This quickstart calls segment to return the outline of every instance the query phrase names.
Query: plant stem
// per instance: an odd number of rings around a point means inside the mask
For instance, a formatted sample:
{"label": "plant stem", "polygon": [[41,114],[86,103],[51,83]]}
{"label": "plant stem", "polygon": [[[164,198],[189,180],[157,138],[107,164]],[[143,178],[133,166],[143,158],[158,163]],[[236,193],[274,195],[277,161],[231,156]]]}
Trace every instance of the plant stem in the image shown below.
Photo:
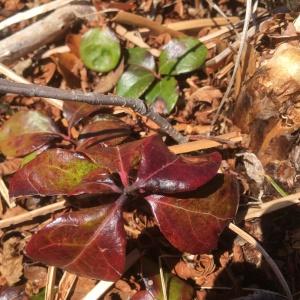
{"label": "plant stem", "polygon": [[86,93],[76,90],[64,90],[57,88],[32,84],[27,84],[12,82],[4,79],[0,79],[0,92],[7,93],[15,93],[21,95],[32,97],[42,97],[58,99],[66,101],[70,101],[86,103],[93,105],[106,105],[128,107],[139,114],[147,117],[160,126],[161,131],[167,134],[179,143],[183,143],[187,141],[187,139],[174,129],[168,121],[148,107],[146,105],[142,100],[122,97],[113,95],[106,95],[92,92]]}

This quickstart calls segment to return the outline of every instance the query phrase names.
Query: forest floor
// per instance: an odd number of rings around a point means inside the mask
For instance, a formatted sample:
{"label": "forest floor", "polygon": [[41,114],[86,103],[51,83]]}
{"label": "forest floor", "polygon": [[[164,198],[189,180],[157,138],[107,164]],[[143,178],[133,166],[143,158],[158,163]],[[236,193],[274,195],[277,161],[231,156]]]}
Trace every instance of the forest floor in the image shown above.
{"label": "forest floor", "polygon": [[[113,1],[23,0],[1,0],[0,5],[0,76],[14,82],[35,84],[68,90],[73,89],[89,92],[108,93],[143,99],[155,113],[162,115],[186,139],[179,144],[154,120],[127,107],[115,106],[86,106],[56,99],[20,95],[1,92],[0,97],[0,232],[0,299],[106,299],[130,299],[138,292],[151,289],[148,284],[150,277],[143,273],[143,263],[158,265],[164,273],[171,273],[185,282],[169,300],[182,299],[212,300],[217,299],[300,299],[300,147],[299,143],[300,113],[300,20],[296,1],[277,1],[221,0],[186,1],[148,0]],[[128,242],[128,269],[116,283],[100,281],[75,275],[61,269],[32,261],[23,251],[29,239],[37,230],[65,212],[79,208],[81,199],[72,197],[31,195],[15,198],[9,196],[9,179],[34,156],[49,148],[79,149],[81,135],[95,133],[101,129],[108,130],[128,127],[131,133],[121,137],[108,133],[90,137],[89,142],[111,146],[160,133],[171,152],[191,157],[216,151],[222,154],[221,173],[233,175],[238,182],[240,197],[237,212],[230,225],[224,229],[218,241],[218,247],[209,253],[193,255],[177,251],[157,229],[155,220],[145,207],[128,209],[123,214]],[[89,62],[95,60],[82,50],[83,35],[93,28],[107,28],[114,38],[106,37],[109,44],[100,57],[100,61],[108,53],[110,66],[105,69],[90,67]],[[178,63],[170,67],[177,72],[171,79],[165,75],[162,54],[166,50],[170,60],[181,51],[180,41],[188,37],[200,42],[187,51],[199,56],[187,62],[187,71]],[[37,134],[31,123],[40,122],[40,117],[18,117],[17,112],[37,111],[51,119],[55,127],[47,137],[33,139],[29,134]],[[162,295],[141,294],[134,299],[167,299]],[[131,56],[129,50],[135,47],[146,49],[139,62],[137,52]],[[92,125],[97,114],[112,121]],[[154,82],[161,84],[157,97],[152,98]],[[13,116],[17,116],[12,125],[5,125]],[[192,287],[192,297],[185,294]],[[172,83],[163,85],[166,78]],[[185,233],[188,237],[192,233],[187,229]]]}

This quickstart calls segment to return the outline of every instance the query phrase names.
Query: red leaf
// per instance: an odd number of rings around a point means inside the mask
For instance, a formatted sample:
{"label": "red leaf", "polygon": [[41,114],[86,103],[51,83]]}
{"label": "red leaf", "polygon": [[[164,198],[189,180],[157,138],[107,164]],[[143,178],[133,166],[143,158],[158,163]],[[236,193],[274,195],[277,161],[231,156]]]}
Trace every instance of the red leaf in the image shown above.
{"label": "red leaf", "polygon": [[166,146],[158,136],[154,136],[144,140],[142,152],[142,156],[137,179],[133,186],[144,191],[155,193],[174,193],[194,190],[211,180],[216,174],[221,162],[221,157],[219,153],[215,152],[211,154],[198,157],[185,157],[177,156],[169,151]]}
{"label": "red leaf", "polygon": [[146,291],[141,291],[137,292],[132,298],[131,296],[131,300],[155,300],[154,296],[152,296],[150,292]]}
{"label": "red leaf", "polygon": [[[179,198],[168,196],[155,195],[147,196],[146,199],[151,205],[154,215],[158,223],[160,230],[173,246],[183,252],[187,252],[195,254],[206,253],[217,247],[218,237],[234,216],[236,212],[239,198],[238,190],[236,181],[230,176],[223,177],[219,175],[207,185],[192,193],[185,198]],[[217,189],[216,184],[223,185]]]}
{"label": "red leaf", "polygon": [[129,137],[130,133],[130,129],[128,125],[119,119],[108,115],[101,115],[103,116],[98,116],[90,123],[85,126],[80,133],[78,140],[79,140],[77,149],[78,151],[91,150],[99,145],[105,147],[111,146],[115,146],[121,143]]}
{"label": "red leaf", "polygon": [[53,149],[44,152],[31,161],[13,175],[9,180],[10,194],[13,197],[25,195],[59,195],[63,194],[70,195],[76,195],[84,193],[93,193],[96,191],[99,193],[109,193],[118,191],[118,188],[114,185],[112,181],[108,176],[107,172],[81,154],[63,149]]}
{"label": "red leaf", "polygon": [[144,142],[148,139],[143,139],[141,140],[132,142],[121,145],[114,147],[110,147],[104,148],[99,146],[92,149],[84,152],[89,158],[98,164],[108,169],[112,173],[119,173],[122,182],[125,187],[129,185],[131,177],[133,171],[137,168],[140,161],[141,155],[141,149]]}
{"label": "red leaf", "polygon": [[121,201],[115,203],[87,209],[76,212],[69,213],[59,217],[46,226],[33,236],[27,245],[26,250],[27,255],[34,259],[49,265],[54,265],[81,276],[104,280],[113,281],[117,280],[122,274],[124,270],[126,239],[121,214]]}
{"label": "red leaf", "polygon": [[36,150],[56,139],[61,137],[61,136],[54,123],[50,118],[36,111],[22,111],[15,114],[7,121],[4,124],[0,130],[0,150],[5,156],[12,157],[18,157],[23,156]]}
{"label": "red leaf", "polygon": [[64,102],[63,108],[64,116],[67,120],[68,122],[68,126],[69,130],[84,118],[89,116],[96,112],[100,111],[103,107],[102,106],[86,104],[86,103],[66,102]]}

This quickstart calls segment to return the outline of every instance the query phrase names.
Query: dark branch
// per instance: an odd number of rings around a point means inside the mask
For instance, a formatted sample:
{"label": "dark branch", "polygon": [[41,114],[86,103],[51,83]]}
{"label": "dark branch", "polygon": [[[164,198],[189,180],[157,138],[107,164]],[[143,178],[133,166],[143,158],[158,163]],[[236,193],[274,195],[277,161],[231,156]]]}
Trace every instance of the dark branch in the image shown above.
{"label": "dark branch", "polygon": [[106,105],[128,107],[140,114],[147,117],[159,125],[161,131],[167,134],[179,143],[183,143],[187,141],[185,137],[175,130],[167,120],[156,113],[152,109],[147,107],[143,100],[127,98],[113,95],[106,95],[92,92],[86,93],[76,90],[64,90],[56,88],[31,84],[16,83],[4,79],[0,79],[0,92],[9,93],[13,93],[26,96],[52,98],[67,101],[81,102],[96,105]]}

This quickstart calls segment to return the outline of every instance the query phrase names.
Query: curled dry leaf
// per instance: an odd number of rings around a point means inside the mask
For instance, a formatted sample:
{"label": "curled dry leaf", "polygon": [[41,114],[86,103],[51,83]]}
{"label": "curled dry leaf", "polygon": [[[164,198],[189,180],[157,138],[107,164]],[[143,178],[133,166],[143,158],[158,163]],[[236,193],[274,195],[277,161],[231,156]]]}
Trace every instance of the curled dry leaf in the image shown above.
{"label": "curled dry leaf", "polygon": [[36,150],[58,138],[60,138],[60,135],[53,121],[48,117],[37,111],[20,111],[12,116],[9,120],[4,123],[0,130],[0,150],[6,157],[18,157],[23,156]]}
{"label": "curled dry leaf", "polygon": [[4,277],[8,284],[8,285],[12,285],[18,282],[23,274],[23,255],[21,254],[23,249],[24,243],[19,237],[12,237],[7,240],[3,242],[3,246],[2,250],[0,254],[0,273],[2,277]]}

